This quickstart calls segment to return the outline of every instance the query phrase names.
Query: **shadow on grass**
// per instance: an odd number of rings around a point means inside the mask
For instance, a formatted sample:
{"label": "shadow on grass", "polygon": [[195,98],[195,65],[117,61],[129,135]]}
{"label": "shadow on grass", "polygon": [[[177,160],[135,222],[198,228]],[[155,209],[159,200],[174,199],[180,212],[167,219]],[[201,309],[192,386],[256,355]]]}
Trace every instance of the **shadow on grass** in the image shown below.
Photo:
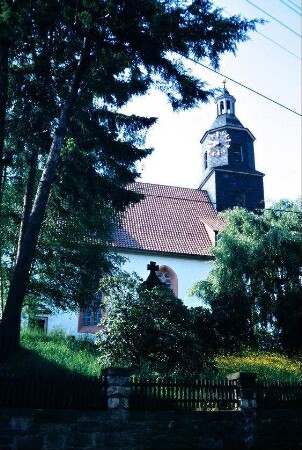
{"label": "shadow on grass", "polygon": [[11,355],[7,365],[11,373],[27,375],[27,374],[42,373],[52,375],[68,376],[75,375],[91,377],[92,376],[100,376],[101,370],[97,363],[98,350],[93,343],[84,339],[78,340],[71,336],[65,336],[61,333],[55,333],[47,334],[34,330],[24,332],[21,338],[20,348]]}

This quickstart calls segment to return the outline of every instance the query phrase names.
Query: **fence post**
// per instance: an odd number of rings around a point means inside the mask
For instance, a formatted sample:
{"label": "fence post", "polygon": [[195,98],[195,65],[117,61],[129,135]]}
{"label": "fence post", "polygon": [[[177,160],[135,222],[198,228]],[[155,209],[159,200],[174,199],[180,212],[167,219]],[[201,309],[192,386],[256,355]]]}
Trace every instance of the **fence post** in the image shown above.
{"label": "fence post", "polygon": [[236,381],[236,388],[237,398],[239,402],[239,408],[242,412],[243,416],[243,420],[244,440],[246,445],[246,449],[250,449],[254,446],[256,435],[256,417],[257,409],[256,386],[256,382],[257,374],[252,372],[239,372],[228,375],[228,380],[232,381]]}
{"label": "fence post", "polygon": [[107,378],[108,386],[107,390],[108,406],[110,417],[110,425],[111,433],[109,433],[110,438],[108,442],[106,442],[105,448],[112,450],[114,449],[119,450],[127,450],[131,448],[131,439],[129,429],[129,400],[131,388],[130,387],[130,370],[125,368],[107,368]]}

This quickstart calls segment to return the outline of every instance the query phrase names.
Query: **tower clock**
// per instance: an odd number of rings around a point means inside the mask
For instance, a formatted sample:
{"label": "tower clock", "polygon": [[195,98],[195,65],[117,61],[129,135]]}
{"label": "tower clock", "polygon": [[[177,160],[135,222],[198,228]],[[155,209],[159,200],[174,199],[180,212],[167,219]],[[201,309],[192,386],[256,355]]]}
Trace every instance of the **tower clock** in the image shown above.
{"label": "tower clock", "polygon": [[207,190],[210,198],[217,210],[220,211],[237,206],[240,206],[252,211],[256,210],[260,210],[264,208],[264,197],[263,180],[264,174],[255,169],[254,144],[255,138],[251,132],[241,124],[235,114],[235,104],[236,100],[224,87],[222,93],[216,98],[217,112],[217,116],[211,127],[204,135],[201,140],[203,156],[203,176],[199,189]]}

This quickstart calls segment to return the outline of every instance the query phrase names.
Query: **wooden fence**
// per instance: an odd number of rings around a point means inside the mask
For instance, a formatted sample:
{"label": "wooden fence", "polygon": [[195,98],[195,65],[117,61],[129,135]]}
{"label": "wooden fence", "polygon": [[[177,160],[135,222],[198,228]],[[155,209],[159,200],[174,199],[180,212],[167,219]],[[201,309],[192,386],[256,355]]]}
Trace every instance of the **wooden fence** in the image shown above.
{"label": "wooden fence", "polygon": [[22,376],[8,372],[0,375],[0,407],[19,407],[49,409],[89,409],[96,410],[107,409],[107,382],[106,377],[87,377],[78,375],[66,376],[39,374]]}
{"label": "wooden fence", "polygon": [[258,381],[256,386],[257,406],[258,409],[302,409],[302,382],[296,382],[288,383],[278,382]]}
{"label": "wooden fence", "polygon": [[[107,410],[107,389],[108,385],[106,377],[88,377],[77,375],[68,376],[64,375],[37,374],[33,375],[24,375],[7,372],[0,375],[0,407],[52,409],[76,409]],[[227,410],[238,410],[239,406],[236,381],[226,381],[198,380],[189,382],[154,378],[146,379],[132,377],[130,381],[131,392],[129,400],[131,410],[185,410],[204,411]],[[257,409],[302,409],[302,383],[260,382],[256,383]]]}
{"label": "wooden fence", "polygon": [[236,382],[227,380],[219,381],[198,380],[190,382],[178,382],[174,380],[148,379],[142,379],[132,378],[131,383],[130,409],[137,410],[177,410],[182,409],[199,411],[210,410],[234,410],[238,409],[238,403],[236,393]]}

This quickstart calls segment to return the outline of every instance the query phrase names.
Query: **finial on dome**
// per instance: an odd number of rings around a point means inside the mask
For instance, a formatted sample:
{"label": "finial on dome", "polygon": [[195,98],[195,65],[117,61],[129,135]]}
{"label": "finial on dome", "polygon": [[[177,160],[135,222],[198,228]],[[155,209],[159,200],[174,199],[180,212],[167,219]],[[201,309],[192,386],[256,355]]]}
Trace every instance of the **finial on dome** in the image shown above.
{"label": "finial on dome", "polygon": [[222,83],[223,83],[223,92],[229,94],[228,90],[226,88],[226,84],[227,80],[225,78]]}

